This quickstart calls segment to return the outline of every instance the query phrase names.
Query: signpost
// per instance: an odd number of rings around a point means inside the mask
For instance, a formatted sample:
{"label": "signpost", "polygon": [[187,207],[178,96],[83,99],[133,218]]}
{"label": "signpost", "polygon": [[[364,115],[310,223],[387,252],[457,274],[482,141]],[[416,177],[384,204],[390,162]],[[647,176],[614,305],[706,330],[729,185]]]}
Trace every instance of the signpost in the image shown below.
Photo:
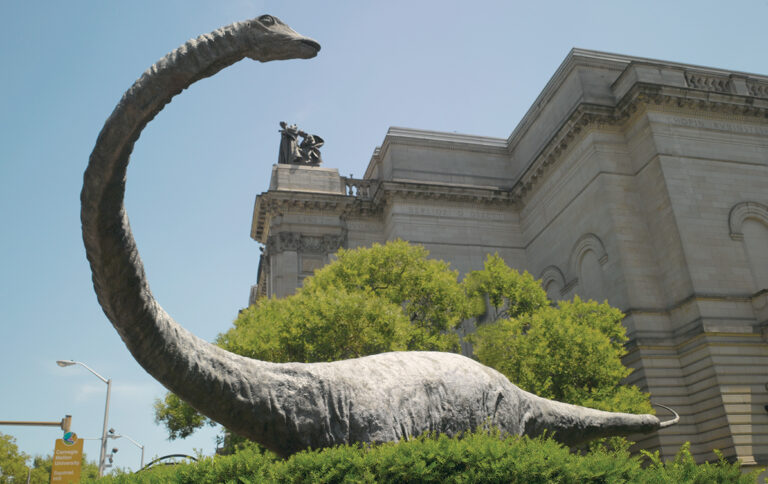
{"label": "signpost", "polygon": [[83,451],[83,440],[77,438],[76,434],[72,432],[66,432],[62,439],[55,440],[55,447],[52,464],[50,483],[65,484],[76,483],[80,482],[81,467]]}
{"label": "signpost", "polygon": [[80,478],[83,449],[83,440],[78,439],[76,434],[70,431],[72,418],[71,415],[66,415],[60,422],[40,421],[0,421],[0,425],[41,426],[58,426],[65,432],[63,438],[55,440],[55,447],[51,475],[51,483],[57,483],[66,484],[79,482]]}

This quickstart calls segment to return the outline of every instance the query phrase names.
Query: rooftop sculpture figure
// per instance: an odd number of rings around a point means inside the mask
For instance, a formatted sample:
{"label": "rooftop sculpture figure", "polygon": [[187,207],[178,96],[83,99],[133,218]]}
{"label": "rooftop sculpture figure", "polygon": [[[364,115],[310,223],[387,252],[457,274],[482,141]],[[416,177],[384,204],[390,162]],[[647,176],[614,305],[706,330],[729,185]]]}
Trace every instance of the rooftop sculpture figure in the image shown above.
{"label": "rooftop sculpture figure", "polygon": [[[311,166],[317,166],[322,162],[319,148],[323,146],[324,140],[316,135],[310,135],[303,131],[299,130],[295,124],[287,125],[284,121],[280,121],[280,126],[281,140],[278,161],[279,164],[303,164]],[[303,138],[301,143],[297,145],[297,140],[299,136]]]}
{"label": "rooftop sculpture figure", "polygon": [[284,456],[309,447],[318,448],[346,443],[395,441],[430,431],[454,435],[491,423],[506,433],[537,435],[547,430],[568,445],[599,437],[654,431],[678,421],[662,422],[655,416],[604,412],[547,400],[521,390],[500,373],[462,355],[432,352],[398,352],[328,363],[269,363],[232,354],[193,335],[174,321],[153,298],[123,205],[127,166],[132,149],[142,130],[174,96],[196,82],[246,57],[260,61],[315,57],[321,46],[315,41],[302,36],[272,16],[267,15],[230,25],[191,40],[158,61],[127,90],[100,132],[84,176],[81,215],[83,237],[99,303],[134,357],[154,378],[206,416]]}
{"label": "rooftop sculpture figure", "polygon": [[280,125],[282,129],[280,130],[281,136],[281,140],[278,158],[278,164],[293,164],[298,162],[301,158],[301,153],[297,141],[299,133],[298,127],[294,124],[288,125],[281,120]]}

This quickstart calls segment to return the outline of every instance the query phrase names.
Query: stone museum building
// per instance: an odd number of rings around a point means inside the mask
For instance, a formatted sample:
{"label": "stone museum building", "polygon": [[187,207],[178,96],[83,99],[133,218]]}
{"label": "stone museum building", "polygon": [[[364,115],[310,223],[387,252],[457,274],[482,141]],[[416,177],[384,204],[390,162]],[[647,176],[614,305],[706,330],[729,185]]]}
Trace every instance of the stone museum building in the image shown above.
{"label": "stone museum building", "polygon": [[256,198],[250,237],[265,246],[251,298],[289,295],[340,247],[353,248],[400,238],[426,247],[434,258],[444,259],[463,274],[481,268],[487,254],[499,253],[510,266],[538,277],[552,301],[579,297],[606,301],[623,311],[630,341],[625,363],[636,369],[627,381],[651,393],[653,401],[673,407],[682,415],[678,425],[638,439],[639,445],[671,457],[686,440],[697,459],[714,459],[713,448],[746,465],[768,466],[768,90],[767,76],[577,49],[573,49],[507,139],[391,127],[374,151],[362,179],[342,177],[335,168],[297,163],[274,164],[269,190]]}

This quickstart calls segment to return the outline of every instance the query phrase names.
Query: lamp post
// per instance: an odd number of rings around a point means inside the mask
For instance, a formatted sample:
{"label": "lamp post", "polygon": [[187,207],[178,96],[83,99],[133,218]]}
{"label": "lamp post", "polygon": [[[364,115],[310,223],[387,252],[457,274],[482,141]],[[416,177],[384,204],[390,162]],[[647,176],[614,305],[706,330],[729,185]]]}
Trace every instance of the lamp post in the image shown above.
{"label": "lamp post", "polygon": [[144,446],[130,437],[126,435],[122,434],[117,434],[114,429],[109,429],[109,437],[113,439],[124,438],[128,440],[135,445],[141,449],[141,462],[139,470],[141,470],[144,466],[144,450],[145,450]]}
{"label": "lamp post", "polygon": [[84,363],[78,361],[68,360],[58,360],[56,362],[59,367],[66,367],[76,365],[81,365],[97,377],[102,381],[107,384],[107,388],[105,408],[104,417],[101,448],[99,462],[99,477],[103,476],[105,462],[107,443],[107,435],[108,419],[112,380],[105,378]]}

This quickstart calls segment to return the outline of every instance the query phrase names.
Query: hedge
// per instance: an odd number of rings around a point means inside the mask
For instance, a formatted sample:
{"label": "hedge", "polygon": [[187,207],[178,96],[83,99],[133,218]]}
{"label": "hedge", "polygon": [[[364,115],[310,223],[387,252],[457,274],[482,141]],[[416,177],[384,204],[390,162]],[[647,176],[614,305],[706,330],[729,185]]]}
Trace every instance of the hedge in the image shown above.
{"label": "hedge", "polygon": [[501,438],[495,433],[477,432],[459,438],[424,436],[399,443],[368,446],[340,446],[328,449],[301,452],[283,461],[254,447],[248,447],[230,456],[207,457],[196,463],[160,467],[133,474],[121,473],[90,482],[111,483],[273,483],[554,483],[755,483],[759,471],[743,474],[738,463],[730,463],[721,456],[718,462],[697,465],[690,452],[688,444],[684,445],[673,460],[662,462],[658,455],[645,452],[631,456],[626,445],[614,450],[598,447],[583,455],[574,453],[551,439],[543,438],[534,439],[513,437]]}

